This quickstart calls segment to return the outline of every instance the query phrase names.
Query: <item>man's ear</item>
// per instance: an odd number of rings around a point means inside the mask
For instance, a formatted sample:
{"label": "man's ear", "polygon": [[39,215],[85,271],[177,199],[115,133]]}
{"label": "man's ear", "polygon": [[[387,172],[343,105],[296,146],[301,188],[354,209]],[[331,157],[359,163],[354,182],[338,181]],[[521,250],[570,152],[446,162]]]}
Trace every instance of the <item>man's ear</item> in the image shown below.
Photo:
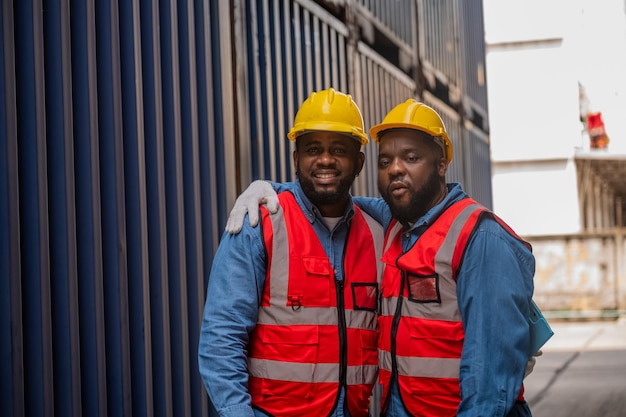
{"label": "man's ear", "polygon": [[358,157],[358,163],[356,172],[356,176],[358,176],[361,172],[364,166],[365,160],[365,155],[363,152],[359,152]]}
{"label": "man's ear", "polygon": [[449,165],[446,158],[445,157],[441,157],[439,160],[438,165],[438,170],[439,176],[444,177],[445,177],[446,172]]}
{"label": "man's ear", "polygon": [[299,167],[298,158],[298,151],[297,149],[293,151],[292,155],[294,167],[296,172],[297,172]]}

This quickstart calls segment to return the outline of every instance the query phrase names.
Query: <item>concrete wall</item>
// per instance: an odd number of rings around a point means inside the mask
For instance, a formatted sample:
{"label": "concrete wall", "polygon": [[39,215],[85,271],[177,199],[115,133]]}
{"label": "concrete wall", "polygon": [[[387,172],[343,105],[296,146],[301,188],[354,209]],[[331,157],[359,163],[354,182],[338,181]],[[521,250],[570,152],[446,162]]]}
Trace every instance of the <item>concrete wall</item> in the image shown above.
{"label": "concrete wall", "polygon": [[525,238],[532,244],[536,260],[535,291],[535,300],[542,310],[555,314],[588,316],[614,314],[617,310],[626,311],[626,229],[616,229],[610,232],[581,235],[557,235]]}

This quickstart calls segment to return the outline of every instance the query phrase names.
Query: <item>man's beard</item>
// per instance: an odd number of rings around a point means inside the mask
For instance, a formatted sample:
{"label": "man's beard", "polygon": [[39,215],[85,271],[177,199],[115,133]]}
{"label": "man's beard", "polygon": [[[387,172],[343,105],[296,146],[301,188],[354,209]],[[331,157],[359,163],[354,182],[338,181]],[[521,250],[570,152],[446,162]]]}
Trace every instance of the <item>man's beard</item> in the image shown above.
{"label": "man's beard", "polygon": [[396,205],[388,190],[379,190],[384,199],[389,206],[392,214],[394,218],[404,225],[415,222],[431,208],[431,203],[440,190],[440,179],[436,170],[433,170],[427,181],[421,189],[412,191],[408,204],[400,206]]}
{"label": "man's beard", "polygon": [[300,175],[300,171],[296,172],[301,186],[306,196],[314,205],[318,207],[335,204],[347,199],[350,193],[350,189],[356,176],[354,175],[339,180],[335,191],[317,191],[311,178]]}

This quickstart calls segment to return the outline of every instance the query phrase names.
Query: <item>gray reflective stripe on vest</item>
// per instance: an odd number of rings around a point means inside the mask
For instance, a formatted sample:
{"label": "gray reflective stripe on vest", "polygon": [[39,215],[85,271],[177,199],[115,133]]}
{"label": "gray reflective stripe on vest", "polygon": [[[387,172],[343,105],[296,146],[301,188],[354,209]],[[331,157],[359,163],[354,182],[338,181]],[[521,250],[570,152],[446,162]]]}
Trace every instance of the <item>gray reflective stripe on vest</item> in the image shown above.
{"label": "gray reflective stripe on vest", "polygon": [[[270,266],[270,300],[277,305],[287,305],[287,292],[284,288],[288,288],[289,272],[289,264],[288,260],[278,259],[278,256],[272,256]],[[283,208],[279,204],[279,209],[276,214],[270,215],[273,228],[273,238],[272,242],[273,246],[273,254],[280,253],[289,253],[289,243],[287,229],[285,221]],[[262,311],[258,313],[261,315]]]}
{"label": "gray reflective stripe on vest", "polygon": [[376,258],[377,270],[378,283],[381,284],[381,280],[383,267],[383,262],[381,261],[382,253],[383,255],[382,249],[384,241],[384,231],[381,225],[365,212],[361,210],[361,212],[365,220],[369,227],[370,231],[372,235]]}
{"label": "gray reflective stripe on vest", "polygon": [[[308,307],[298,310],[298,314],[294,314],[286,310],[280,310],[270,307],[262,306],[259,311],[258,323],[268,325],[293,325],[308,324],[331,325],[338,325],[337,309],[327,307],[323,308]],[[345,310],[346,321],[350,328],[374,329],[376,325],[376,316],[374,312],[367,314],[367,312],[361,311]]]}
{"label": "gray reflective stripe on vest", "polygon": [[[440,378],[459,378],[460,368],[460,359],[448,358],[432,358],[416,357],[396,356],[398,375],[417,377]],[[390,352],[383,351],[379,351],[379,360],[380,368],[391,372],[392,361]]]}
{"label": "gray reflective stripe on vest", "polygon": [[477,204],[470,204],[461,211],[454,220],[450,227],[442,244],[435,258],[435,268],[440,275],[444,275],[453,278],[452,263],[455,247],[464,226],[468,219],[476,209],[483,207]]}
{"label": "gray reflective stripe on vest", "polygon": [[[420,303],[404,299],[401,312],[403,317],[425,318],[434,320],[451,321],[460,321],[460,315],[456,298],[456,293],[453,291],[446,291],[442,289],[441,293],[442,303]],[[399,297],[389,297],[383,299],[381,305],[381,316],[394,316]]]}
{"label": "gray reflective stripe on vest", "polygon": [[392,243],[395,239],[397,235],[402,229],[403,227],[401,223],[397,222],[396,222],[389,233],[389,238],[384,248],[384,254],[389,249]]}
{"label": "gray reflective stripe on vest", "polygon": [[382,303],[381,306],[381,315],[384,316],[393,316],[396,310],[397,303],[398,301],[398,297],[387,297],[389,298],[384,298]]}
{"label": "gray reflective stripe on vest", "polygon": [[[286,380],[307,383],[339,383],[339,367],[335,364],[319,364],[286,362],[249,358],[248,361],[250,374],[255,377],[278,380]],[[375,381],[378,369],[376,365],[366,365],[361,367],[353,366],[347,366],[347,385],[356,385],[361,384],[365,381]]]}

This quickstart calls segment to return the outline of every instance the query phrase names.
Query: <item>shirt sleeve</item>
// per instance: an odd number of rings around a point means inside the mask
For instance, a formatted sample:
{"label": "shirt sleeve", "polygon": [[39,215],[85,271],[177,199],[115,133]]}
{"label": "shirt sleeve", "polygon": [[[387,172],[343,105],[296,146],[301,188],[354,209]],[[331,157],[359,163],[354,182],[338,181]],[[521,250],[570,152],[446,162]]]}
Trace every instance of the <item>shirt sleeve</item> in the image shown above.
{"label": "shirt sleeve", "polygon": [[533,291],[533,279],[535,266],[534,257],[524,244],[509,234],[494,220],[489,218],[482,221],[469,243],[457,279],[457,295],[465,333],[460,369],[461,402],[458,411],[458,417],[481,416],[505,416],[513,406],[521,390],[530,344],[528,317]]}
{"label": "shirt sleeve", "polygon": [[282,192],[290,190],[296,186],[296,182],[285,182],[283,183],[270,181],[270,183],[274,189],[277,194],[281,193]]}
{"label": "shirt sleeve", "polygon": [[254,417],[248,392],[247,349],[250,333],[257,323],[258,313],[265,277],[265,252],[259,225],[253,228],[245,220],[242,232],[236,235],[224,234],[214,258],[209,279],[200,336],[198,356],[200,373],[212,404],[222,417],[239,416]]}
{"label": "shirt sleeve", "polygon": [[353,199],[354,204],[373,218],[383,226],[384,230],[387,229],[392,219],[392,216],[389,207],[385,201],[381,198],[354,196]]}

